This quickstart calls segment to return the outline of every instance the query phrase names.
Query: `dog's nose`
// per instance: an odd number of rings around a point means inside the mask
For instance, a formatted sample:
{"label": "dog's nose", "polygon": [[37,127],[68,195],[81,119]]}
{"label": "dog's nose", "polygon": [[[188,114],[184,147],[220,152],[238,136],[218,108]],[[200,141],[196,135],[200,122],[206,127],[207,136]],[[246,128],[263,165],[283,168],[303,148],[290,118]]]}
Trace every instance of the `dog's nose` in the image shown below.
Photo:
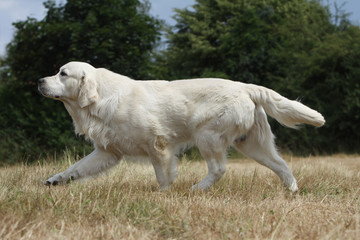
{"label": "dog's nose", "polygon": [[38,84],[41,84],[45,82],[45,80],[46,79],[42,78],[38,80]]}

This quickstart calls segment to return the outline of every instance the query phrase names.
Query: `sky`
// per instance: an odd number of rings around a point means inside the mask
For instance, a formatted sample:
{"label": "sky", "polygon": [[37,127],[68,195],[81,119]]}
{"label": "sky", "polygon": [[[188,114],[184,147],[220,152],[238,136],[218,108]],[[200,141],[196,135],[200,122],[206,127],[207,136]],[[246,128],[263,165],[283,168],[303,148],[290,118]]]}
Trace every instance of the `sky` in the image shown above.
{"label": "sky", "polygon": [[[24,20],[28,17],[33,17],[39,20],[43,19],[45,17],[46,13],[42,3],[46,0],[0,0],[0,54],[2,57],[5,53],[5,47],[12,39],[14,32],[13,22]],[[164,20],[169,24],[174,26],[175,22],[172,18],[174,14],[173,8],[184,8],[189,7],[195,3],[195,0],[150,0],[151,6],[150,14]],[[351,13],[350,20],[355,24],[360,25],[360,0],[323,0],[324,3],[333,6],[335,2],[340,6],[344,3],[343,8],[346,12]],[[65,2],[65,0],[56,0],[57,3]],[[333,11],[336,8],[332,7]]]}

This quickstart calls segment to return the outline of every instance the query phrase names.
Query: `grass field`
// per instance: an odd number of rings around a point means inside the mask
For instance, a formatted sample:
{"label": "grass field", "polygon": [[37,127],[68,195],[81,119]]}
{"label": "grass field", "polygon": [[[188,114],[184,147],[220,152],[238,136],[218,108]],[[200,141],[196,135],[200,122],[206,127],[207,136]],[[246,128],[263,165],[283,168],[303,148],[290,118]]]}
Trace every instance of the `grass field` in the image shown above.
{"label": "grass field", "polygon": [[191,186],[205,176],[207,167],[204,161],[191,162],[184,160],[179,163],[179,174],[170,190],[161,192],[158,187],[152,167],[146,164],[123,162],[107,174],[94,179],[72,183],[66,186],[45,187],[42,183],[47,177],[64,169],[70,164],[66,158],[62,161],[28,166],[22,165],[0,168],[0,239],[198,239],[360,239],[360,156],[337,155],[326,157],[311,157],[305,158],[285,157],[298,181],[300,191],[294,194],[286,190],[276,175],[269,170],[250,160],[242,159],[228,161],[226,175],[208,192],[190,191]]}

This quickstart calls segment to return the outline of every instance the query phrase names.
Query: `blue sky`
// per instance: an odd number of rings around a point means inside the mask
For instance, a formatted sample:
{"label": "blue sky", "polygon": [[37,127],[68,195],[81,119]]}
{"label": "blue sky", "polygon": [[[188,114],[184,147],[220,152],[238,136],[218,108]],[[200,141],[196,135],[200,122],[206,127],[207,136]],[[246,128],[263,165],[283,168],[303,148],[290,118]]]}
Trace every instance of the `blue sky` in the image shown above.
{"label": "blue sky", "polygon": [[[45,16],[46,13],[42,3],[46,0],[0,0],[0,56],[5,54],[5,45],[10,42],[12,38],[14,30],[12,23],[13,22],[21,20],[25,20],[28,16],[36,18],[40,20]],[[174,13],[173,8],[183,8],[188,7],[195,3],[195,0],[150,0],[152,7],[150,13],[153,15],[165,20],[169,24],[173,25],[175,22],[172,18]],[[322,0],[325,4],[329,3],[331,6],[335,1],[340,7],[342,3],[345,3],[343,9],[351,14],[350,18],[353,23],[360,25],[360,0]],[[57,3],[64,2],[64,0],[56,0]]]}

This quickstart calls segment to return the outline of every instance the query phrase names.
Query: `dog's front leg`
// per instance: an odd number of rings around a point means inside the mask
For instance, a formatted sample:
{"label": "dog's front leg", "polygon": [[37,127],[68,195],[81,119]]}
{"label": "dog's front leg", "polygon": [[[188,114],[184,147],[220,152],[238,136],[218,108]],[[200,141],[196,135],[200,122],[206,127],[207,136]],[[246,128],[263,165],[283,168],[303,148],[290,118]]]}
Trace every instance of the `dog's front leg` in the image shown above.
{"label": "dog's front leg", "polygon": [[67,183],[73,180],[93,176],[98,174],[105,170],[106,170],[115,165],[120,161],[121,157],[117,156],[113,154],[100,149],[96,149],[90,154],[82,159],[71,166],[65,171],[55,175],[44,182],[45,185],[56,185],[62,183]]}
{"label": "dog's front leg", "polygon": [[177,174],[176,166],[177,164],[177,160],[176,156],[172,156],[164,157],[164,156],[160,158],[158,157],[152,157],[151,160],[152,164],[154,168],[157,180],[160,186],[161,191],[162,190],[167,190],[174,180]]}

